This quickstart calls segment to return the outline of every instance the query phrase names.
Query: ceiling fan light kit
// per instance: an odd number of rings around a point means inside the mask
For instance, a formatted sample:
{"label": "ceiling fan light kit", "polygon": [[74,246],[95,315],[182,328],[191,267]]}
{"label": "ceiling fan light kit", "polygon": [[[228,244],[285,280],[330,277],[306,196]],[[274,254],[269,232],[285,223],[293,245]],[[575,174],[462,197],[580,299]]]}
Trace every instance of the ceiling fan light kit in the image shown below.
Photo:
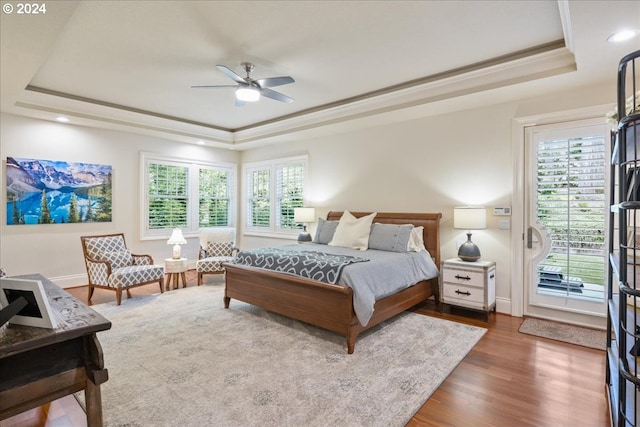
{"label": "ceiling fan light kit", "polygon": [[246,73],[246,77],[242,77],[224,65],[217,65],[218,70],[237,83],[237,85],[191,86],[193,88],[225,88],[232,87],[236,88],[235,94],[236,96],[236,106],[243,106],[245,102],[256,102],[263,96],[278,101],[286,103],[292,103],[294,99],[278,92],[268,88],[293,83],[296,81],[291,77],[287,76],[264,78],[255,80],[249,76],[255,67],[253,63],[245,62],[240,64]]}
{"label": "ceiling fan light kit", "polygon": [[240,87],[235,91],[236,99],[245,102],[257,102],[260,98],[260,93],[257,89],[250,87]]}

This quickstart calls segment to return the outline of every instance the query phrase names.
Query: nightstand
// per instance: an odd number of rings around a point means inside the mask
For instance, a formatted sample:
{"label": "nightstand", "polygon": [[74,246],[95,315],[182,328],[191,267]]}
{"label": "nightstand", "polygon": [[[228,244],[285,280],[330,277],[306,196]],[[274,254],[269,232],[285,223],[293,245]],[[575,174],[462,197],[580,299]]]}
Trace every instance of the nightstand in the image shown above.
{"label": "nightstand", "polygon": [[186,258],[172,259],[174,258],[166,258],[165,261],[165,272],[166,276],[165,285],[165,289],[169,290],[172,278],[173,280],[173,289],[179,289],[179,278],[182,278],[183,288],[186,287],[186,277],[185,273],[188,269],[188,259]]}
{"label": "nightstand", "polygon": [[441,274],[441,303],[446,304],[484,311],[487,319],[491,310],[495,311],[496,304],[495,281],[495,275],[496,263],[492,261],[483,261],[469,262],[463,261],[458,258],[454,258],[443,261],[442,265]]}

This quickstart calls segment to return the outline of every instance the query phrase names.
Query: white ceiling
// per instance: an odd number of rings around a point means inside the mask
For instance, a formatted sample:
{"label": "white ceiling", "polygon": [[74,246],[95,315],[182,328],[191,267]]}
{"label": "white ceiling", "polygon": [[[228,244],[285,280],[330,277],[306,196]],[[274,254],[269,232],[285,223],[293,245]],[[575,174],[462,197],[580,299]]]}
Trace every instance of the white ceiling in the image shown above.
{"label": "white ceiling", "polygon": [[[1,48],[2,112],[53,120],[56,114],[67,114],[74,123],[167,136],[187,142],[205,141],[215,146],[239,148],[326,124],[347,123],[385,113],[406,111],[473,94],[477,102],[494,102],[613,81],[619,58],[640,47],[640,38],[617,47],[605,42],[608,35],[623,27],[640,29],[640,2],[636,1],[545,1],[115,1],[46,2],[47,14],[27,16],[3,13]],[[234,89],[193,89],[189,86],[234,84],[215,67],[220,63],[243,75],[240,62],[254,62],[253,78],[291,75],[297,82],[274,89],[296,99],[291,105],[265,98],[242,107],[234,106]]]}

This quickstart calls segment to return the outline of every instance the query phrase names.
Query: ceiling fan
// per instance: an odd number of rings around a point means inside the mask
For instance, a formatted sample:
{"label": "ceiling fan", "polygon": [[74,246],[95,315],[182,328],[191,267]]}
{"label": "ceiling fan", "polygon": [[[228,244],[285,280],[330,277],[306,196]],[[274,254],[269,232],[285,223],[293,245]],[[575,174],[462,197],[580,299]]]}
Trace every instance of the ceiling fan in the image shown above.
{"label": "ceiling fan", "polygon": [[287,103],[292,103],[294,99],[274,90],[268,88],[283,85],[295,82],[293,78],[288,76],[264,78],[255,80],[250,77],[250,74],[255,68],[254,64],[247,62],[242,62],[241,65],[246,72],[246,77],[242,77],[224,65],[217,65],[218,70],[237,83],[237,85],[218,85],[210,86],[202,85],[190,87],[195,88],[236,88],[236,106],[243,106],[247,102],[255,102],[259,100],[261,95],[274,100]]}

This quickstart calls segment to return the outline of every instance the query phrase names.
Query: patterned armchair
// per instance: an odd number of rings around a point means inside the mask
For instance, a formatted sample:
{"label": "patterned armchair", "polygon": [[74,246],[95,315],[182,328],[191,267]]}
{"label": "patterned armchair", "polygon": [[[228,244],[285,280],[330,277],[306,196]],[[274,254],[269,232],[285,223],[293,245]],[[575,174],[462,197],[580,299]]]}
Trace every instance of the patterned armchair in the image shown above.
{"label": "patterned armchair", "polygon": [[123,233],[116,234],[89,236],[81,236],[81,240],[89,283],[88,299],[90,303],[95,288],[101,288],[115,290],[117,305],[121,305],[122,291],[126,290],[127,298],[131,297],[129,290],[134,287],[156,282],[159,284],[161,293],[164,292],[164,266],[153,265],[153,260],[151,256],[133,254],[127,249]]}
{"label": "patterned armchair", "polygon": [[224,269],[223,264],[232,260],[239,250],[235,247],[236,237],[236,230],[232,227],[218,227],[214,228],[206,228],[200,229],[200,243],[199,258],[196,264],[196,268],[198,276],[197,285],[202,284],[204,274],[224,274]]}

